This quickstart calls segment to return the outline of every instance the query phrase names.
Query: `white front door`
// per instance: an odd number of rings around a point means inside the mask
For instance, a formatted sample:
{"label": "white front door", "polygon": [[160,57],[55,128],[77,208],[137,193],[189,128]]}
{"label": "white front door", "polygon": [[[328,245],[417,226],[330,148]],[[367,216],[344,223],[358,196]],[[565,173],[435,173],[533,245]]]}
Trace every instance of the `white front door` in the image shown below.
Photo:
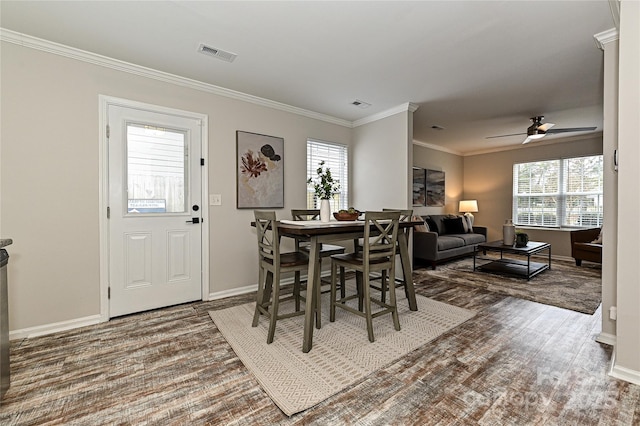
{"label": "white front door", "polygon": [[201,166],[202,123],[200,119],[139,108],[132,108],[116,105],[108,105],[107,116],[108,121],[109,263],[109,316],[112,317],[202,299]]}

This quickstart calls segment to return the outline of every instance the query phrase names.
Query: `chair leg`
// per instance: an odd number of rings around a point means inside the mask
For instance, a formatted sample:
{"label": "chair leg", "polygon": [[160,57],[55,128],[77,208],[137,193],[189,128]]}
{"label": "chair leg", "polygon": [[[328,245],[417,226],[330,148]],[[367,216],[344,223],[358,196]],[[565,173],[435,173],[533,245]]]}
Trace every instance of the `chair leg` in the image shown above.
{"label": "chair leg", "polygon": [[575,259],[576,266],[581,266],[582,260],[580,259]]}
{"label": "chair leg", "polygon": [[398,331],[400,330],[400,326],[398,313],[397,306],[397,300],[395,290],[395,281],[394,277],[395,273],[392,269],[391,276],[389,287],[390,299],[390,304],[393,308],[392,310],[392,314],[394,325],[395,330]]}
{"label": "chair leg", "polygon": [[269,328],[268,333],[267,343],[269,344],[273,342],[278,314],[279,307],[280,289],[280,274],[276,272],[273,274],[274,276],[275,285],[273,287],[273,291],[271,307]]}
{"label": "chair leg", "polygon": [[260,311],[259,307],[264,305],[265,282],[263,282],[264,278],[264,269],[260,268],[259,276],[258,289],[256,297],[256,306],[254,314],[253,322],[252,323],[252,327],[256,327],[259,321]]}
{"label": "chair leg", "polygon": [[365,316],[366,320],[368,336],[370,342],[374,342],[373,326],[372,317],[371,303],[370,292],[370,286],[369,277],[367,273],[367,276],[363,277],[363,291]]}
{"label": "chair leg", "polygon": [[341,298],[345,298],[346,296],[346,284],[345,269],[342,265],[340,268],[340,278],[341,294]]}
{"label": "chair leg", "polygon": [[356,285],[358,300],[358,310],[362,312],[363,310],[363,274],[360,272],[356,271]]}
{"label": "chair leg", "polygon": [[387,277],[386,270],[385,270],[380,274],[382,274],[381,283],[381,302],[384,303],[386,302],[387,283]]}
{"label": "chair leg", "polygon": [[301,287],[300,280],[300,271],[295,271],[294,276],[294,285],[293,292],[295,303],[295,311],[298,312],[300,311],[300,285]]}
{"label": "chair leg", "polygon": [[[336,282],[337,266],[332,260],[331,265],[331,279],[330,302],[330,322],[335,322],[335,316],[336,294]],[[345,268],[341,267],[341,271]]]}
{"label": "chair leg", "polygon": [[321,283],[322,285],[321,278],[321,271],[322,273],[321,264],[321,258],[319,258],[317,264],[317,280],[314,286],[315,290],[315,302],[314,307],[315,305],[316,328],[319,329],[321,328]]}

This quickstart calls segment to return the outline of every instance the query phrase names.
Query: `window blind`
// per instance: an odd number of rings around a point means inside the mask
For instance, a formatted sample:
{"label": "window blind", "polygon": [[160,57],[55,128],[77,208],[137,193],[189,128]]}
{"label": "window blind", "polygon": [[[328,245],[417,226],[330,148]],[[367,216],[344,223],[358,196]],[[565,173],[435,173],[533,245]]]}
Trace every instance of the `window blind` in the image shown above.
{"label": "window blind", "polygon": [[560,166],[560,160],[552,160],[539,162],[516,164],[514,166],[514,223],[522,225],[545,226],[553,227],[558,226],[557,201],[560,190],[559,182]]}
{"label": "window blind", "polygon": [[602,227],[603,209],[603,156],[593,156],[567,159],[563,161],[564,186],[563,197],[563,225],[571,227]]}
{"label": "window blind", "polygon": [[602,225],[603,211],[603,170],[602,155],[514,164],[513,175],[513,212],[514,222],[519,225],[550,227],[598,227]]}
{"label": "window blind", "polygon": [[[329,168],[335,180],[339,180],[340,188],[338,193],[330,200],[332,211],[336,211],[348,208],[348,190],[349,186],[348,177],[348,150],[346,145],[309,139],[307,142],[307,178],[315,179],[317,175],[317,170],[321,161],[325,162],[324,167]],[[313,185],[307,185],[307,208],[312,209],[319,209],[319,201],[315,195]]]}

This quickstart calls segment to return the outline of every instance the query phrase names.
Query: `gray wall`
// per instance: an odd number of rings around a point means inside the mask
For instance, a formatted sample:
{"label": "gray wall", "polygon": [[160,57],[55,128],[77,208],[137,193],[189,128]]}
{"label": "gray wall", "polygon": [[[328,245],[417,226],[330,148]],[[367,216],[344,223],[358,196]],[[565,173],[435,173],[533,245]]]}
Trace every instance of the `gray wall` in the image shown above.
{"label": "gray wall", "polygon": [[445,172],[445,207],[413,207],[415,213],[420,215],[439,214],[449,213],[454,214],[458,214],[458,202],[462,199],[463,191],[463,158],[459,155],[453,154],[430,148],[414,143],[413,148],[413,166],[428,169],[436,170]]}
{"label": "gray wall", "polygon": [[[488,240],[497,240],[502,238],[502,226],[505,220],[512,217],[512,175],[514,163],[549,159],[602,154],[602,135],[590,136],[591,137],[576,138],[563,142],[532,144],[522,148],[468,156],[461,156],[413,143],[413,166],[444,171],[446,182],[445,186],[446,194],[445,207],[413,207],[415,212],[422,215],[430,214],[457,213],[459,199],[478,199],[479,212],[474,214],[476,225],[488,227]],[[571,251],[568,230],[525,229],[525,231],[532,240],[549,242],[552,246],[553,256],[570,257]]]}
{"label": "gray wall", "polygon": [[[488,240],[497,240],[502,238],[502,226],[505,220],[512,217],[513,163],[602,154],[602,136],[600,135],[570,141],[550,144],[533,143],[523,148],[519,149],[469,156],[464,157],[464,199],[478,199],[479,212],[475,214],[475,223],[488,227]],[[570,257],[571,253],[570,242],[568,232],[564,230],[536,230],[528,228],[524,230],[529,236],[531,240],[549,242],[552,246],[552,255]]]}
{"label": "gray wall", "polygon": [[306,139],[312,138],[351,145],[352,128],[263,106],[44,52],[3,42],[1,70],[2,79],[1,108],[2,113],[1,202],[2,234],[15,240],[11,249],[9,301],[11,330],[32,329],[48,324],[66,325],[96,320],[100,316],[99,159],[99,94],[206,114],[209,118],[209,192],[222,195],[222,206],[210,206],[210,234],[208,238],[210,257],[210,294],[223,294],[257,284],[255,232],[250,225],[253,215],[252,210],[236,210],[236,148],[235,131],[240,130],[282,137],[285,142],[285,208],[277,211],[278,218],[290,217],[289,210],[306,206]]}

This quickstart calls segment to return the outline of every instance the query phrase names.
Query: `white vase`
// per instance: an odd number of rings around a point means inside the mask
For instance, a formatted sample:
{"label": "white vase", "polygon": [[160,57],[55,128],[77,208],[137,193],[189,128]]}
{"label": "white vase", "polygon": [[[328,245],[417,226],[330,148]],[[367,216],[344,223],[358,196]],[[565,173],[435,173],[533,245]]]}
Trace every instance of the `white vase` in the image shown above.
{"label": "white vase", "polygon": [[515,227],[512,221],[512,219],[508,219],[503,226],[503,244],[505,245],[512,246],[515,242]]}
{"label": "white vase", "polygon": [[328,199],[322,199],[320,203],[320,218],[321,222],[329,222],[331,217],[331,209],[330,204]]}

